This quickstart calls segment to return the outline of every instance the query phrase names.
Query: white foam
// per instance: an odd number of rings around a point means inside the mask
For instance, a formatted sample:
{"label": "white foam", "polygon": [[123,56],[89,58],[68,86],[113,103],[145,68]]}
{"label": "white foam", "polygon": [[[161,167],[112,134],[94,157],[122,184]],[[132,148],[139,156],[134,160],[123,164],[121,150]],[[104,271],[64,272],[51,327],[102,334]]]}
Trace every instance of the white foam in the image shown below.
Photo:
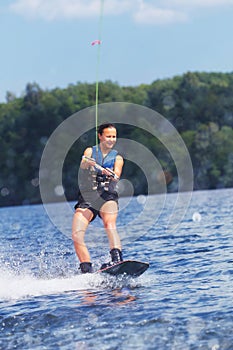
{"label": "white foam", "polygon": [[37,296],[53,294],[58,294],[74,290],[78,290],[89,289],[94,285],[100,283],[101,276],[92,274],[80,275],[75,276],[66,278],[42,279],[32,276],[24,274],[20,275],[17,275],[11,271],[3,270],[5,271],[0,271],[0,300],[13,299],[19,299],[26,298],[32,296]]}

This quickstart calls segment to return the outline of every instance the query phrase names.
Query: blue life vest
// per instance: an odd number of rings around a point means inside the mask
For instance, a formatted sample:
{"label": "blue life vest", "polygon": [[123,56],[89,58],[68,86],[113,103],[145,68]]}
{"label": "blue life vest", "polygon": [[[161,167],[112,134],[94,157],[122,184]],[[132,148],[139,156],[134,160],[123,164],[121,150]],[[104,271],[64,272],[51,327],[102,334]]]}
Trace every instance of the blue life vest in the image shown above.
{"label": "blue life vest", "polygon": [[[113,181],[109,176],[102,174],[101,170],[92,169],[90,171],[92,175],[92,189],[95,190],[102,191],[115,192],[116,190],[116,181]],[[91,157],[95,159],[98,164],[105,168],[108,168],[112,170],[114,169],[115,160],[118,153],[116,150],[111,150],[104,158],[99,146],[93,146],[92,149],[92,155]]]}
{"label": "blue life vest", "polygon": [[[99,170],[93,167],[88,168],[90,169],[80,169],[79,172],[79,180],[78,178],[79,189],[86,197],[89,192],[97,191],[101,193],[105,191],[112,193],[116,193],[116,188],[117,182],[110,177],[104,174]],[[94,146],[92,148],[92,153],[91,157],[95,159],[97,163],[103,167],[108,168],[114,171],[114,166],[118,152],[115,150],[111,150],[104,158],[103,156],[100,147]]]}
{"label": "blue life vest", "polygon": [[99,164],[105,168],[108,168],[112,170],[114,169],[115,160],[118,153],[116,150],[111,150],[104,158],[101,151],[101,150],[99,146],[93,146],[92,149],[92,158],[94,158],[98,164]]}

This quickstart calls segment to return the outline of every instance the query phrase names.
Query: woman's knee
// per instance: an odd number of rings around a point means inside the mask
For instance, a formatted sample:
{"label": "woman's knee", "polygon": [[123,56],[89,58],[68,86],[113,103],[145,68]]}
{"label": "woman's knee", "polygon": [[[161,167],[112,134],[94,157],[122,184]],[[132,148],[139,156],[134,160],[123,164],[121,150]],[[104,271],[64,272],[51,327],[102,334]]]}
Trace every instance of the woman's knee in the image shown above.
{"label": "woman's knee", "polygon": [[84,237],[85,231],[80,231],[80,230],[78,231],[73,231],[72,234],[72,240],[76,243],[81,245],[85,245],[84,241]]}
{"label": "woman's knee", "polygon": [[116,229],[116,220],[105,220],[104,223],[104,227],[107,229]]}

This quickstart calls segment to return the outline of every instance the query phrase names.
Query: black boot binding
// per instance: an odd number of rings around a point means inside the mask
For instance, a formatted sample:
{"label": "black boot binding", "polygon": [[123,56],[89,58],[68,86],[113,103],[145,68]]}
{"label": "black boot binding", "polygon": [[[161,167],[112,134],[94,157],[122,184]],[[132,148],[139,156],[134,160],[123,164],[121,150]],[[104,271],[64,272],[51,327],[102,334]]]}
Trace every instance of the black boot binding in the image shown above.
{"label": "black boot binding", "polygon": [[104,269],[113,265],[119,262],[123,261],[122,253],[120,249],[116,248],[112,248],[110,252],[111,258],[112,261],[107,263],[102,264],[101,269]]}
{"label": "black boot binding", "polygon": [[83,262],[81,263],[80,264],[80,268],[82,273],[91,273],[93,272],[92,267],[92,263],[88,262]]}
{"label": "black boot binding", "polygon": [[115,248],[110,251],[111,258],[113,263],[117,263],[118,262],[123,261],[122,254],[121,250],[117,248]]}

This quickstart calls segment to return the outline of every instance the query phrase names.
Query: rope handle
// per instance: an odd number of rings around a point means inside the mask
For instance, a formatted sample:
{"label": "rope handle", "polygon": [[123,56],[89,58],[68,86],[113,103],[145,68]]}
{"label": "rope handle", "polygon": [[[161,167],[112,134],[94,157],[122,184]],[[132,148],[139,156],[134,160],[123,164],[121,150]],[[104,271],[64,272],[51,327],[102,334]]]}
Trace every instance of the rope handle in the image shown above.
{"label": "rope handle", "polygon": [[[114,172],[114,171],[108,168],[105,168],[100,165],[101,164],[95,163],[94,167],[98,170],[101,170],[102,171],[106,169],[110,174],[111,177],[116,180],[119,180],[119,178]],[[82,160],[87,161],[94,161],[94,159],[86,156],[84,154],[82,157]]]}

